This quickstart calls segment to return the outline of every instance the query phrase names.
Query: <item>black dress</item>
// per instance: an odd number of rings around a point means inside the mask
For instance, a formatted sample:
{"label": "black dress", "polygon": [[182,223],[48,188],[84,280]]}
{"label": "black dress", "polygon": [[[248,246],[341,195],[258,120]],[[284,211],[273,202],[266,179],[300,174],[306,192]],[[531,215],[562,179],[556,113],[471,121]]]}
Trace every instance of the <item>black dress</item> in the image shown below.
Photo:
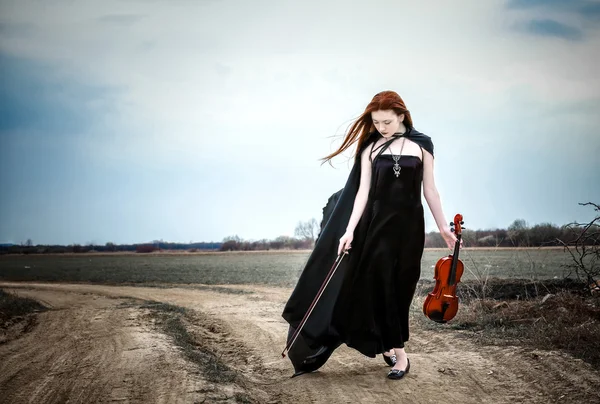
{"label": "black dress", "polygon": [[360,254],[350,255],[350,260],[355,260],[346,274],[332,315],[332,325],[346,344],[371,357],[394,348],[401,348],[409,338],[409,309],[421,271],[421,261],[425,239],[423,206],[421,200],[421,187],[423,176],[422,156],[402,155],[399,160],[401,168],[399,176],[395,175],[393,168],[395,162],[387,147],[388,141],[382,147],[372,163],[372,176],[368,202],[354,232],[362,239],[352,241],[353,246],[357,241],[362,246]]}
{"label": "black dress", "polygon": [[[335,349],[344,343],[371,357],[393,348],[401,348],[409,338],[408,312],[420,274],[420,263],[423,252],[425,232],[421,191],[423,172],[422,156],[402,156],[399,161],[402,168],[397,178],[393,169],[394,161],[385,142],[373,160],[369,197],[362,215],[355,229],[350,253],[343,258],[297,337],[292,338],[327,277],[336,259],[340,238],[344,233],[351,215],[361,176],[360,153],[368,148],[372,148],[381,135],[374,131],[357,151],[354,164],[345,186],[337,193],[339,197],[329,216],[323,218],[325,223],[293,291],[284,308],[282,316],[289,324],[287,342],[294,341],[288,353],[297,375],[316,370],[326,362]],[[430,137],[411,127],[404,136],[426,150],[433,156],[433,144]]]}

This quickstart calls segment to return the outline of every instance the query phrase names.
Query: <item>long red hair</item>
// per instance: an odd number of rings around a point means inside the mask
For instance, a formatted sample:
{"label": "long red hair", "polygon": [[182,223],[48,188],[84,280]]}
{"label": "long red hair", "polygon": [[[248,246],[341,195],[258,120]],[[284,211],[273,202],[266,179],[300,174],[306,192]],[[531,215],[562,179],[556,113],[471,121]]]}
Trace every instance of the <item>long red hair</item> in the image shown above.
{"label": "long red hair", "polygon": [[404,118],[403,123],[408,127],[413,127],[412,119],[410,113],[406,107],[402,98],[395,91],[382,91],[374,96],[363,112],[350,127],[346,135],[342,144],[338,150],[321,159],[325,163],[344,151],[357,142],[356,152],[353,158],[356,158],[364,143],[375,130],[371,116],[371,112],[382,110],[393,110],[397,115],[404,114]]}

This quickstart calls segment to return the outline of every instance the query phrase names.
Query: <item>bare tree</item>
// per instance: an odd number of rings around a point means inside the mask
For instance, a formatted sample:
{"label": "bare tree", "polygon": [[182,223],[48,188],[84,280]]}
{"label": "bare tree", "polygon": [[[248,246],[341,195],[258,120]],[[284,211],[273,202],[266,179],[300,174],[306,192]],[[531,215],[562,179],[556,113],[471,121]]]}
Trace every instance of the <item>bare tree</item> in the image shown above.
{"label": "bare tree", "polygon": [[314,242],[320,230],[319,224],[315,218],[313,218],[305,222],[300,221],[296,227],[294,233],[295,236],[300,238]]}
{"label": "bare tree", "polygon": [[[570,253],[573,262],[564,266],[574,271],[578,279],[585,281],[591,291],[597,291],[600,287],[600,223],[600,213],[597,213],[595,218],[588,223],[583,223],[573,222],[565,226],[567,228],[572,231],[576,238],[572,241],[568,242],[559,239],[558,242],[563,245],[566,251]],[[585,203],[579,203],[579,205],[586,206],[592,206],[596,212],[600,212],[600,205],[590,202]]]}
{"label": "bare tree", "polygon": [[517,219],[509,226],[508,231],[508,236],[512,242],[516,246],[529,246],[529,234],[528,232],[529,228],[527,222],[523,219]]}
{"label": "bare tree", "polygon": [[242,238],[237,235],[231,235],[223,238],[222,242],[224,243],[230,241],[237,242],[235,243],[240,243],[244,240]]}

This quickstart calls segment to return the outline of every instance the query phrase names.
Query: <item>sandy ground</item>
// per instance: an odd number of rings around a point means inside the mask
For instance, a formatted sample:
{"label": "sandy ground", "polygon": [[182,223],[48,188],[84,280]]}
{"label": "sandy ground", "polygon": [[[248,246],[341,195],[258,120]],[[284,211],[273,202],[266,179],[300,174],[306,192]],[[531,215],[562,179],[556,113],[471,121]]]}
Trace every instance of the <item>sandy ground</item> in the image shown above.
{"label": "sandy ground", "polygon": [[[26,332],[0,345],[0,403],[87,403],[98,402],[165,403],[251,402],[268,403],[452,403],[543,403],[600,402],[600,373],[585,363],[562,353],[511,347],[485,347],[458,336],[458,331],[441,333],[413,327],[406,349],[411,360],[411,371],[401,380],[387,380],[388,368],[381,357],[372,359],[344,346],[339,348],[320,371],[291,379],[293,369],[288,359],[280,359],[288,327],[280,315],[291,289],[259,286],[221,286],[215,290],[184,287],[155,288],[68,284],[16,283],[0,282],[2,288],[40,301],[52,309],[37,315],[35,324]],[[184,307],[203,314],[204,324],[189,324],[191,334],[209,344],[222,360],[240,375],[240,381],[232,384],[207,382],[198,365],[186,359],[170,337],[166,336],[131,298],[157,301]],[[252,293],[226,293],[228,289],[241,289]]]}

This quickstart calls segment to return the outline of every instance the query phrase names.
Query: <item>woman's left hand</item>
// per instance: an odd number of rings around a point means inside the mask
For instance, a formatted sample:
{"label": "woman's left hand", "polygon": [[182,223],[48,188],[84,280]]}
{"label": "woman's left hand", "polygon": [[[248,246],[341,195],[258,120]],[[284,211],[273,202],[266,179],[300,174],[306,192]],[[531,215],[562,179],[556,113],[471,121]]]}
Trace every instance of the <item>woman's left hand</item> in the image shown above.
{"label": "woman's left hand", "polygon": [[[444,238],[449,249],[454,250],[455,244],[457,240],[457,238],[455,234],[449,229],[451,228],[445,228],[440,231],[441,236]],[[460,248],[462,248],[462,238],[460,241]]]}

